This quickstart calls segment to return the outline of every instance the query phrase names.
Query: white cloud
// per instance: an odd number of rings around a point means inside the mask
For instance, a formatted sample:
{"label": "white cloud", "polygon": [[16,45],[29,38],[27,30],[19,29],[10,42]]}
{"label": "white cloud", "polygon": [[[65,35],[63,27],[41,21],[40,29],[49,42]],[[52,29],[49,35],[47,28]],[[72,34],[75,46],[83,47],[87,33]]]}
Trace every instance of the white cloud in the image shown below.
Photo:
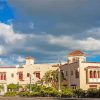
{"label": "white cloud", "polygon": [[21,40],[25,38],[25,36],[21,34],[17,33],[14,32],[13,27],[12,25],[8,25],[3,23],[0,23],[0,37],[3,37],[8,44],[9,42],[12,43],[18,40]]}
{"label": "white cloud", "polygon": [[26,59],[20,56],[17,57],[19,58],[15,59],[20,63],[20,62],[24,62],[25,60]]}
{"label": "white cloud", "polygon": [[[40,53],[50,55],[48,54],[53,55],[57,55],[58,53],[59,52],[64,55],[68,49],[77,49],[89,51],[93,51],[93,53],[94,53],[98,52],[99,54],[100,44],[100,40],[96,38],[91,36],[92,37],[88,37],[81,39],[77,39],[74,37],[66,35],[56,36],[45,33],[39,35],[38,33],[38,35],[33,33],[29,34],[22,34],[18,32],[16,32],[13,30],[13,26],[11,25],[7,25],[3,23],[0,23],[0,40],[1,38],[0,45],[0,55],[9,54],[7,55],[11,54],[11,59],[12,57],[14,55],[9,52],[14,51],[15,58],[12,60],[17,60],[17,62],[22,62],[26,60],[22,57],[24,55],[22,54],[21,56],[21,53],[17,53],[20,52],[20,51],[17,50],[24,50],[22,51],[21,52],[25,51],[24,52],[28,53],[26,52],[35,52],[33,51],[37,52],[38,51]],[[62,47],[66,48],[66,49],[57,52],[53,51],[56,48],[53,48],[52,47],[52,51],[48,50],[48,47],[45,46],[49,46],[50,44],[51,48],[52,46],[57,45],[58,47],[58,49]],[[90,34],[90,31],[87,31],[87,34]],[[20,54],[20,56],[18,55]]]}
{"label": "white cloud", "polygon": [[85,32],[88,34],[91,35],[95,34],[93,35],[100,35],[100,27],[96,28],[93,28]]}
{"label": "white cloud", "polygon": [[[35,50],[38,48],[33,45],[34,46],[30,46],[30,44],[28,40],[32,39],[31,43],[32,42],[34,42],[39,40],[40,42],[45,40],[45,42],[46,42],[52,45],[52,44],[64,47],[71,49],[76,49],[89,50],[93,51],[94,50],[99,50],[100,46],[100,40],[93,37],[88,37],[81,40],[82,39],[77,39],[73,37],[67,35],[55,36],[47,34],[41,35],[31,34],[27,35],[29,34],[21,34],[17,32],[14,32],[13,27],[12,25],[8,25],[3,23],[0,23],[0,37],[3,37],[6,43],[13,44],[12,46],[17,48],[22,47],[27,43],[29,43],[29,46],[27,46],[27,50]],[[96,31],[94,31],[94,28],[92,32],[92,30],[87,31],[87,34],[91,34],[89,33],[93,34],[93,32],[96,32],[99,34],[100,33],[100,29],[98,27],[97,31],[95,28]],[[0,54],[4,53],[4,46],[6,45],[2,46],[1,44],[0,53]]]}
{"label": "white cloud", "polygon": [[49,42],[52,44],[55,44],[61,46],[71,49],[75,49],[88,50],[93,51],[97,50],[97,52],[100,48],[100,40],[92,37],[88,37],[84,39],[80,40],[82,39],[76,39],[70,36],[63,36],[55,37],[57,36],[52,36],[49,38]]}

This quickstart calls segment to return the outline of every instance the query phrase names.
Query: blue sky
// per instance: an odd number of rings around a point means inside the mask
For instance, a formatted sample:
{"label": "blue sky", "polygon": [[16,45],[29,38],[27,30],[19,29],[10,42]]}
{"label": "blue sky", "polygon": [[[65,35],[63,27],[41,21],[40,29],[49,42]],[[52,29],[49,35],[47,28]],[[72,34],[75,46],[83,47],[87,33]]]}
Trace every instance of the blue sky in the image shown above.
{"label": "blue sky", "polygon": [[100,0],[0,0],[0,57],[1,65],[9,64],[10,65],[21,63],[23,63],[25,57],[27,56],[31,56],[35,59],[36,63],[53,63],[58,61],[58,55],[62,62],[65,62],[67,54],[71,51],[79,49],[87,54],[87,60],[90,61],[95,61],[100,62]]}

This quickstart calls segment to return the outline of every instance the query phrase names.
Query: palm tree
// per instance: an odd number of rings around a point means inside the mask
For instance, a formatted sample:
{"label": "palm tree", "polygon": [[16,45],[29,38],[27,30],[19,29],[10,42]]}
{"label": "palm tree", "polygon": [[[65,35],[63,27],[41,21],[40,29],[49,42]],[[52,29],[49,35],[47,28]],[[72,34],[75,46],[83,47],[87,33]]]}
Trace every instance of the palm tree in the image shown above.
{"label": "palm tree", "polygon": [[43,80],[44,80],[47,85],[48,83],[48,87],[50,84],[55,88],[57,88],[58,82],[58,71],[56,70],[54,71],[50,70],[48,71],[47,71],[42,79]]}
{"label": "palm tree", "polygon": [[43,79],[48,86],[49,86],[50,82],[51,84],[52,78],[52,71],[50,70],[48,71],[47,71],[43,77]]}

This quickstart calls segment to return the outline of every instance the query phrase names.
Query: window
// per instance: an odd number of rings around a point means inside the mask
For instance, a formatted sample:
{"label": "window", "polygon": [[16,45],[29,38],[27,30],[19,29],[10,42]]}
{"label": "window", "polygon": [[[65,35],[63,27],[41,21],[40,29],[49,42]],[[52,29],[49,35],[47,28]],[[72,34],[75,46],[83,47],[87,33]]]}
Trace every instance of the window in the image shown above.
{"label": "window", "polygon": [[30,77],[30,73],[27,73],[27,77]]}
{"label": "window", "polygon": [[6,80],[6,74],[4,74],[4,80]]}
{"label": "window", "polygon": [[38,73],[40,72],[36,73],[36,77],[40,79],[40,73]]}
{"label": "window", "polygon": [[75,70],[75,77],[78,78],[79,78],[79,74],[78,70]]}
{"label": "window", "polygon": [[0,80],[6,80],[6,73],[5,72],[1,72],[0,75]]}
{"label": "window", "polygon": [[19,72],[19,80],[23,80],[23,72]]}
{"label": "window", "polygon": [[73,60],[74,63],[76,61],[74,57]]}
{"label": "window", "polygon": [[11,77],[13,78],[14,77],[14,73],[11,73]]}
{"label": "window", "polygon": [[97,78],[96,71],[94,71],[94,78]]}
{"label": "window", "polygon": [[3,80],[3,74],[1,72],[1,80]]}
{"label": "window", "polygon": [[71,77],[73,75],[73,71],[71,71]]}
{"label": "window", "polygon": [[98,78],[100,78],[100,71],[98,71]]}
{"label": "window", "polygon": [[93,78],[93,73],[94,72],[90,71],[90,78]]}
{"label": "window", "polygon": [[60,74],[61,78],[64,79],[64,71],[62,70],[61,69]]}
{"label": "window", "polygon": [[66,76],[68,76],[68,72],[66,70]]}

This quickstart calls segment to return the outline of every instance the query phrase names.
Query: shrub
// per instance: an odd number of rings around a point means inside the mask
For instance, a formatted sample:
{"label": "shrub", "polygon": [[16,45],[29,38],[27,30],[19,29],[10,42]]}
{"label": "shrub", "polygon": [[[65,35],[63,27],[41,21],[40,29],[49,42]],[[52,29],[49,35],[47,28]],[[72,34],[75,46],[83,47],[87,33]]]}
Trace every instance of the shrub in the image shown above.
{"label": "shrub", "polygon": [[74,96],[79,98],[80,97],[85,97],[86,93],[85,90],[83,90],[79,88],[78,88],[74,90],[73,89]]}
{"label": "shrub", "polygon": [[12,83],[13,84],[10,84],[6,87],[9,89],[11,90],[9,91],[13,91],[17,90],[18,86],[17,88],[17,85]]}
{"label": "shrub", "polygon": [[62,92],[61,97],[65,97],[70,98],[68,97],[73,97],[73,91],[70,89],[66,89],[62,90]]}
{"label": "shrub", "polygon": [[30,96],[30,92],[28,91],[22,91],[24,92],[19,92],[19,94],[17,95],[24,97],[29,97]]}
{"label": "shrub", "polygon": [[88,89],[86,95],[86,97],[96,98],[99,97],[100,93],[99,95],[100,91],[100,90],[94,89]]}
{"label": "shrub", "polygon": [[3,95],[6,96],[16,96],[17,94],[18,93],[14,92],[8,91],[10,92],[7,92]]}
{"label": "shrub", "polygon": [[41,93],[39,92],[33,92],[29,94],[31,95],[29,96],[34,97],[41,96]]}

